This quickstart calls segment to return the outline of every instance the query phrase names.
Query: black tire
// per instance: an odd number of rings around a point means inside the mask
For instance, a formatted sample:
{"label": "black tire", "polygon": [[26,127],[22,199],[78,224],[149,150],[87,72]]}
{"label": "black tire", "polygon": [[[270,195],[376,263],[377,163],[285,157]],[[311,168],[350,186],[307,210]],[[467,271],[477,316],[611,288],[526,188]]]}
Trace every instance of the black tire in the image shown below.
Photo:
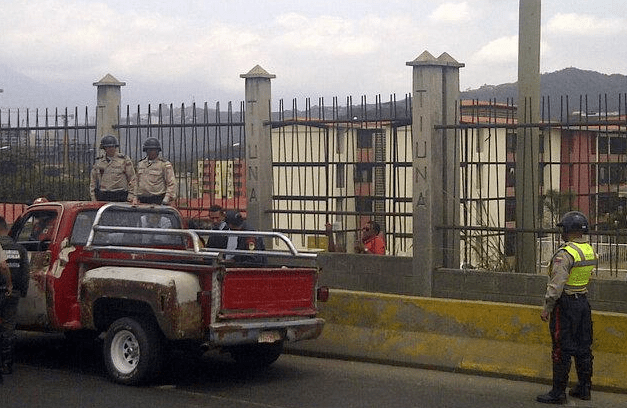
{"label": "black tire", "polygon": [[278,359],[282,353],[283,349],[283,342],[276,342],[274,343],[266,343],[250,344],[232,347],[229,351],[232,357],[238,365],[248,368],[262,368],[270,365]]}
{"label": "black tire", "polygon": [[103,348],[105,365],[109,375],[115,382],[126,385],[138,385],[147,383],[159,373],[163,361],[162,357],[163,343],[162,337],[155,324],[150,322],[139,322],[133,318],[125,317],[114,321],[109,327],[105,335]]}

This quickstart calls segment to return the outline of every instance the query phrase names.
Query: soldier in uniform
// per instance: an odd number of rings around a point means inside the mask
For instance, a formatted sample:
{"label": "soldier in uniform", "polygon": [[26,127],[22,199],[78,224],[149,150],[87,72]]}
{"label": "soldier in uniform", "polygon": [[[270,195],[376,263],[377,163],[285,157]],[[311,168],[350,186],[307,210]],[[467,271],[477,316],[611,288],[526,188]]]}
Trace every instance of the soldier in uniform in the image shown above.
{"label": "soldier in uniform", "polygon": [[553,388],[546,394],[537,396],[537,402],[552,404],[566,404],[566,391],[572,359],[574,357],[578,381],[577,385],[569,391],[569,395],[584,400],[591,400],[592,354],[592,330],[591,309],[587,297],[587,287],[591,274],[597,263],[597,255],[584,234],[588,234],[588,219],[579,211],[570,211],[565,214],[557,225],[560,229],[564,243],[552,257],[549,267],[549,281],[546,289],[544,306],[540,316],[543,321],[548,321],[552,340]]}
{"label": "soldier in uniform", "polygon": [[[0,279],[3,283],[3,287],[0,290],[0,299],[2,299],[9,294],[12,290],[11,274],[6,261],[7,257],[5,252],[0,245]],[[3,375],[0,370],[0,384],[4,383],[3,382]],[[1,359],[1,353],[0,355],[0,361]]]}
{"label": "soldier in uniform", "polygon": [[4,276],[0,277],[0,286],[5,287],[0,296],[0,374],[11,374],[13,370],[13,360],[15,337],[16,316],[18,303],[20,296],[25,297],[27,293],[29,280],[29,267],[28,254],[25,248],[14,241],[8,234],[8,227],[4,218],[0,216],[0,246],[4,252],[6,257],[6,264],[10,272],[8,277]]}
{"label": "soldier in uniform", "polygon": [[147,156],[137,164],[138,182],[136,196],[134,203],[145,203],[169,205],[176,199],[176,182],[173,167],[171,163],[160,156],[161,146],[159,140],[154,137],[150,137],[144,142],[143,149]]}
{"label": "soldier in uniform", "polygon": [[90,195],[92,201],[133,201],[137,180],[135,170],[132,162],[129,157],[118,152],[117,150],[119,146],[118,140],[112,135],[105,135],[101,140],[100,148],[106,151],[104,155],[97,158],[95,163],[92,169],[90,183]]}

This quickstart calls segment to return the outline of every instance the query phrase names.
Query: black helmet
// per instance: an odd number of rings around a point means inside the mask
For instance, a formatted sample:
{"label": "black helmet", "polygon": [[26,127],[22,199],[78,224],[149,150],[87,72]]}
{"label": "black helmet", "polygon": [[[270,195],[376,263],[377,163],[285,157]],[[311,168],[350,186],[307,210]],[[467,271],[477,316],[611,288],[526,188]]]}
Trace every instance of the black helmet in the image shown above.
{"label": "black helmet", "polygon": [[588,233],[588,221],[585,215],[578,211],[570,211],[565,214],[557,225],[557,226],[562,228],[563,232],[566,233],[577,231],[584,233]]}
{"label": "black helmet", "polygon": [[103,136],[100,143],[100,148],[103,149],[107,147],[119,147],[119,144],[117,138],[112,135],[108,134],[104,136]]}
{"label": "black helmet", "polygon": [[159,151],[162,151],[160,143],[158,139],[154,137],[150,137],[144,142],[143,147],[143,151],[147,153],[147,150],[155,149]]}

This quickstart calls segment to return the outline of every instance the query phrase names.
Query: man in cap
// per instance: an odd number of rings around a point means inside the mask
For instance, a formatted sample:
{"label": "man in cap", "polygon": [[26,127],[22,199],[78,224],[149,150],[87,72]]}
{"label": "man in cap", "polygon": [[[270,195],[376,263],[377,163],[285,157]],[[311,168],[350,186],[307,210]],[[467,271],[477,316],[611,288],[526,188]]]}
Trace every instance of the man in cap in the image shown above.
{"label": "man in cap", "polygon": [[361,240],[356,242],[354,247],[356,253],[380,255],[385,255],[385,243],[383,239],[380,235],[380,225],[376,221],[370,220],[362,228],[362,235]]}
{"label": "man in cap", "polygon": [[137,180],[135,170],[132,162],[129,157],[118,152],[119,144],[117,138],[111,135],[106,135],[101,139],[100,148],[104,150],[105,154],[97,158],[91,172],[90,183],[90,196],[92,201],[133,201]]}
{"label": "man in cap", "polygon": [[176,182],[173,167],[171,163],[160,156],[161,149],[161,145],[158,139],[154,137],[150,137],[143,143],[143,150],[147,156],[141,160],[137,166],[138,179],[136,197],[134,203],[145,203],[169,205],[176,199]]}
{"label": "man in cap", "polygon": [[[6,253],[2,247],[0,247],[0,292],[0,299],[4,299],[12,294],[13,288],[11,272],[8,266],[7,261],[7,257]],[[3,375],[0,370],[0,384],[4,383],[3,382]],[[0,361],[1,359],[1,353],[0,355]]]}
{"label": "man in cap", "polygon": [[6,289],[6,294],[0,294],[0,373],[5,374],[11,374],[13,371],[13,356],[14,352],[16,320],[17,308],[20,296],[25,297],[27,293],[29,282],[29,263],[27,250],[8,235],[9,231],[6,221],[3,217],[0,217],[0,246],[6,255],[6,263],[10,271],[11,278],[7,281],[5,277],[0,279],[3,283],[0,286],[4,286],[10,281],[12,290]]}
{"label": "man in cap", "polygon": [[590,400],[592,368],[592,328],[591,311],[587,296],[587,287],[591,274],[597,263],[597,256],[584,234],[588,232],[588,220],[582,212],[572,211],[565,214],[557,225],[561,230],[562,239],[565,243],[554,253],[549,266],[549,280],[546,291],[544,306],[540,316],[543,322],[550,321],[549,327],[552,340],[553,388],[546,394],[537,396],[537,402],[553,404],[564,404],[566,400],[565,390],[567,386],[572,357],[574,356],[578,380],[576,387],[570,390],[569,395],[584,400]]}
{"label": "man in cap", "polygon": [[[210,206],[208,210],[209,220],[211,224],[209,229],[216,230],[228,230],[229,228],[225,220],[225,210],[219,205],[215,204]],[[208,236],[206,245],[205,246],[209,248],[215,248],[226,249],[227,247],[228,237],[225,235],[221,235],[213,234]]]}
{"label": "man in cap", "polygon": [[[264,242],[261,237],[237,235],[228,235],[226,250],[243,250],[252,251],[256,250],[265,251],[265,246]],[[225,255],[225,260],[230,260],[239,265],[261,266],[267,264],[267,259],[266,255],[230,254]],[[229,230],[236,231],[253,231],[246,226],[242,214],[238,211],[230,210],[226,212],[225,221]]]}

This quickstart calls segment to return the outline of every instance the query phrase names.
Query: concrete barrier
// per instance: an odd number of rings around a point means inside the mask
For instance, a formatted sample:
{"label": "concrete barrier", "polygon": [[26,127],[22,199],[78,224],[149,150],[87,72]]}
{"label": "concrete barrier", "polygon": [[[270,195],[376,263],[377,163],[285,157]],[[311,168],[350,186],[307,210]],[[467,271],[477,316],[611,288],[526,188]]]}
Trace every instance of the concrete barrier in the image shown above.
{"label": "concrete barrier", "polygon": [[[539,318],[541,307],[503,303],[416,297],[341,290],[336,289],[331,291],[329,302],[321,304],[321,315],[327,323],[320,339],[290,345],[288,351],[395,364],[534,380],[546,382],[551,379],[552,369],[550,358],[551,346],[548,325]],[[593,388],[627,392],[627,315],[608,312],[593,312],[594,342],[593,346],[594,362]],[[575,368],[571,372],[571,380],[576,381]]]}

